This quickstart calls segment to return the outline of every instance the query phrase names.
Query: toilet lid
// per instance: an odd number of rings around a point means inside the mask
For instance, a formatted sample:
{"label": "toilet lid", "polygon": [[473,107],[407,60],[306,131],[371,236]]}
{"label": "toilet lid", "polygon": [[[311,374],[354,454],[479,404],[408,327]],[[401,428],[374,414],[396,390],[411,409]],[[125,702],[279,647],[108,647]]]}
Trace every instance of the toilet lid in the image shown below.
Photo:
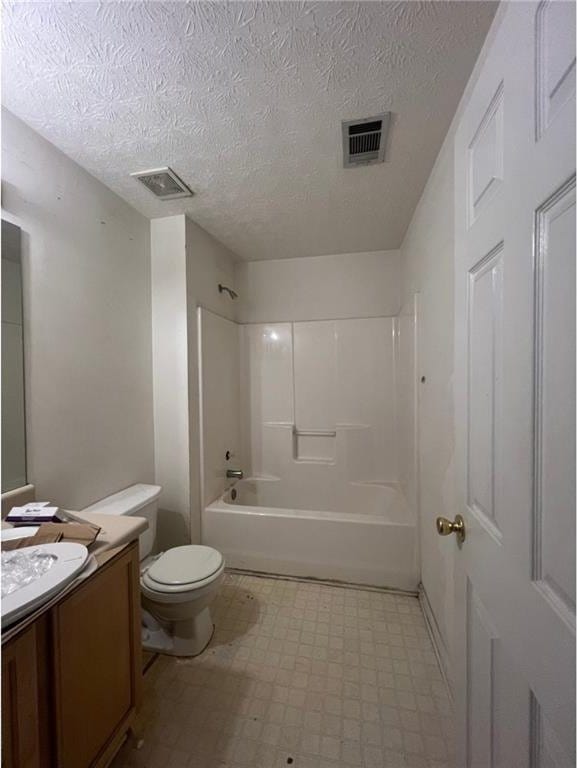
{"label": "toilet lid", "polygon": [[148,578],[159,584],[175,586],[194,583],[205,580],[218,571],[222,564],[223,560],[221,553],[210,547],[199,545],[186,545],[172,548],[160,556],[147,571]]}

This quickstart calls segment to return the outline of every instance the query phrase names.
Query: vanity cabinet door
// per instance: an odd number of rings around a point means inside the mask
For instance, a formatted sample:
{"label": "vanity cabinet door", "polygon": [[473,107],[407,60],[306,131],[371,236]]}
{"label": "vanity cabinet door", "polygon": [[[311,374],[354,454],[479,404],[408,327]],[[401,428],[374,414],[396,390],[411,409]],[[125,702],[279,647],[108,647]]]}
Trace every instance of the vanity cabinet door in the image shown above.
{"label": "vanity cabinet door", "polygon": [[3,647],[2,656],[2,768],[46,768],[51,762],[48,738],[47,715],[48,705],[46,649],[47,630],[45,618],[41,618]]}
{"label": "vanity cabinet door", "polygon": [[87,768],[106,764],[122,740],[132,721],[141,693],[141,678],[139,565],[137,545],[131,545],[56,606],[52,612],[52,625],[54,656],[56,751],[58,768]]}

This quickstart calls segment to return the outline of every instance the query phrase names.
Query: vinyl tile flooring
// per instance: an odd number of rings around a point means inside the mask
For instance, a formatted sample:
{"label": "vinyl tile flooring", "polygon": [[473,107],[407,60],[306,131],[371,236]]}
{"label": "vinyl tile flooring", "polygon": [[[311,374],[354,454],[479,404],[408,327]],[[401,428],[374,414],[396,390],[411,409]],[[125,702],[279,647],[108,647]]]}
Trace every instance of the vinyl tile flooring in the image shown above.
{"label": "vinyl tile flooring", "polygon": [[113,768],[349,768],[453,768],[453,745],[451,739],[451,706],[417,598],[379,591],[228,573],[212,608],[216,631],[208,649],[197,659],[157,658],[145,674],[145,690],[139,725],[145,739],[139,751],[127,742],[112,763]]}

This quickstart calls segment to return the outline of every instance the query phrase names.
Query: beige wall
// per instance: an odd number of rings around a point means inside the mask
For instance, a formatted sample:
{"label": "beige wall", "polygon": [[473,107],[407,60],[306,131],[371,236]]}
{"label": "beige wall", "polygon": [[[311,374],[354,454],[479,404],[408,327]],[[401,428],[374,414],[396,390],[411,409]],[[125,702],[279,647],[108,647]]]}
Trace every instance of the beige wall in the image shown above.
{"label": "beige wall", "polygon": [[400,266],[399,251],[394,250],[251,262],[238,262],[236,266],[236,283],[239,294],[237,320],[242,323],[258,323],[393,316],[398,313],[400,306],[399,282],[400,278]]}
{"label": "beige wall", "polygon": [[[202,403],[203,437],[202,441],[203,451],[202,473],[203,477],[203,505],[208,505],[224,492],[231,482],[226,477],[226,469],[247,469],[241,457],[240,424],[241,409],[240,402],[240,327],[234,322],[207,310],[202,310],[202,369],[203,391]],[[232,458],[227,462],[225,456],[229,450]]]}
{"label": "beige wall", "polygon": [[188,338],[185,216],[176,216],[151,220],[152,329],[154,400],[155,479],[163,488],[159,502],[159,516],[157,526],[157,548],[189,542],[190,535],[190,489],[188,412],[189,408],[188,393]]}
{"label": "beige wall", "polygon": [[409,291],[398,316],[395,321],[395,409],[398,480],[411,509],[418,511],[418,499],[416,442],[417,417],[416,398],[418,394],[416,370],[416,327],[418,304],[418,295]]}
{"label": "beige wall", "polygon": [[506,10],[506,3],[499,8],[408,229],[401,247],[401,299],[403,306],[410,305],[416,292],[417,357],[416,386],[418,390],[418,418],[415,438],[418,473],[408,495],[415,494],[420,517],[420,544],[421,578],[424,594],[424,607],[431,623],[446,676],[451,685],[454,654],[454,562],[455,546],[452,537],[439,537],[435,528],[435,518],[441,515],[453,519],[458,510],[455,469],[453,372],[454,368],[454,301],[455,237],[454,137],[462,113],[472,88],[484,66],[501,19]]}
{"label": "beige wall", "polygon": [[[453,142],[450,136],[445,143],[406,234],[401,250],[403,268],[402,277],[403,304],[411,304],[413,293],[418,292],[417,354],[419,367],[416,373],[419,401],[418,444],[417,449],[420,483],[419,489],[421,580],[436,621],[444,648],[440,652],[451,658],[453,635],[453,562],[454,540],[437,536],[434,519],[441,514],[452,519],[457,511],[454,470],[453,366],[453,271],[454,267]],[[417,489],[409,487],[409,497],[417,498]],[[425,383],[419,381],[424,375]]]}
{"label": "beige wall", "polygon": [[2,216],[22,228],[28,480],[37,486],[37,498],[47,499],[76,510],[135,482],[150,482],[154,480],[151,357],[150,253],[149,222],[112,192],[5,109],[2,113]]}
{"label": "beige wall", "polygon": [[186,218],[187,299],[188,307],[189,401],[190,467],[191,497],[191,536],[193,542],[201,542],[201,511],[203,504],[201,496],[200,463],[200,424],[197,307],[201,307],[230,320],[235,320],[238,309],[238,300],[233,301],[227,293],[218,293],[218,284],[222,283],[235,290],[235,255],[217,240],[190,219]]}
{"label": "beige wall", "polygon": [[197,306],[207,308],[221,316],[234,319],[236,305],[229,296],[218,292],[219,281],[234,289],[234,255],[212,236],[184,215],[151,220],[152,243],[155,445],[156,481],[163,486],[158,525],[158,546],[163,548],[191,541],[200,542],[200,513],[201,509],[198,388]]}

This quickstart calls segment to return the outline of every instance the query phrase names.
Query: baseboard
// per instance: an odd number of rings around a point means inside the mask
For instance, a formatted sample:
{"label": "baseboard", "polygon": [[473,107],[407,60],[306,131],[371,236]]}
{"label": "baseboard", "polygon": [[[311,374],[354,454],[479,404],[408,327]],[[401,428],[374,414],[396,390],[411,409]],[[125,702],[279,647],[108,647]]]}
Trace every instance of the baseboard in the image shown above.
{"label": "baseboard", "polygon": [[354,590],[380,592],[400,595],[410,597],[418,597],[418,592],[414,590],[409,590],[392,587],[388,587],[334,579],[324,579],[311,576],[300,576],[269,571],[226,566],[227,573],[279,580],[317,584],[324,586],[345,588]]}
{"label": "baseboard", "polygon": [[[229,548],[219,544],[219,537],[206,537],[203,543],[215,548],[223,555],[228,569],[251,572],[280,577],[300,578],[313,581],[354,585],[358,587],[364,586],[368,588],[381,587],[417,595],[418,577],[410,572],[409,567],[396,571],[385,562],[385,565],[374,563],[368,568],[364,562],[352,565],[339,561],[338,565],[327,562],[314,561],[308,557],[302,560],[297,557],[284,557],[280,552],[269,556],[262,553]],[[336,579],[333,574],[338,574]]]}
{"label": "baseboard", "polygon": [[453,701],[453,688],[449,654],[430,604],[426,591],[421,583],[419,587],[418,597],[430,637],[451,701]]}

